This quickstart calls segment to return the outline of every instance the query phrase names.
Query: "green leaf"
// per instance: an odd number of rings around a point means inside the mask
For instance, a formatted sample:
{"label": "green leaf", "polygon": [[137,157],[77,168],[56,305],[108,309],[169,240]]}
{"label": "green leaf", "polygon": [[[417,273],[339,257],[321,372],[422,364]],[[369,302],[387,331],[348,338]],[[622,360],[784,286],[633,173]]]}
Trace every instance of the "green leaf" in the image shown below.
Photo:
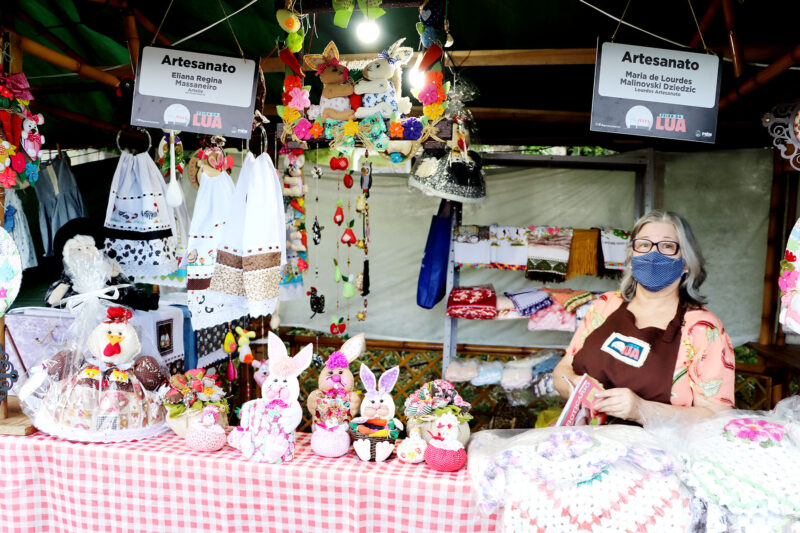
{"label": "green leaf", "polygon": [[719,391],[723,382],[722,378],[706,382],[700,382],[699,384],[703,389],[703,393],[706,398],[708,398],[718,394]]}
{"label": "green leaf", "polygon": [[355,3],[354,0],[333,0],[332,5],[335,12],[334,20],[334,24],[342,28],[347,28],[351,17],[353,13]]}
{"label": "green leaf", "polygon": [[374,20],[384,15],[386,12],[381,8],[382,0],[358,0],[358,5],[360,9],[370,20]]}
{"label": "green leaf", "polygon": [[424,33],[425,27],[421,22],[418,22],[416,25],[416,29],[419,35],[421,35]]}
{"label": "green leaf", "polygon": [[195,410],[201,410],[203,407],[203,402],[198,400],[199,401],[195,401],[195,403],[190,406],[190,409]]}
{"label": "green leaf", "polygon": [[429,121],[428,117],[423,116],[423,117],[420,118],[420,122],[422,123],[423,127],[427,126],[427,125]]}
{"label": "green leaf", "polygon": [[707,328],[706,329],[706,336],[709,343],[710,343],[714,342],[718,337],[719,339],[720,334],[719,330],[717,328],[709,327]]}
{"label": "green leaf", "polygon": [[442,84],[444,85],[442,86],[445,93],[448,93],[450,89],[450,82],[448,81]]}

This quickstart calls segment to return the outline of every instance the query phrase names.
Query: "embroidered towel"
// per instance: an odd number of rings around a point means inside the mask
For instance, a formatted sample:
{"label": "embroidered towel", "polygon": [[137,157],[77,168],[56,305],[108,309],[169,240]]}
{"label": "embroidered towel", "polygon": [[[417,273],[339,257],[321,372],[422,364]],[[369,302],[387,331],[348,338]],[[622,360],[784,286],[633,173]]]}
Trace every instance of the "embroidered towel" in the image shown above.
{"label": "embroidered towel", "polygon": [[148,153],[133,155],[123,150],[112,181],[105,221],[106,232],[105,253],[119,264],[127,275],[139,282],[149,281],[154,276],[168,275],[176,269],[178,264],[175,223],[172,211],[166,204],[166,184],[158,168]]}
{"label": "embroidered towel", "polygon": [[540,289],[532,289],[514,293],[505,293],[505,296],[511,299],[519,315],[525,317],[529,316],[546,307],[552,305],[553,301],[547,292]]}
{"label": "embroidered towel", "polygon": [[543,290],[548,293],[551,297],[564,307],[569,312],[574,313],[578,308],[594,299],[594,295],[590,292],[582,290],[562,289],[558,289],[545,287]]}
{"label": "embroidered towel", "polygon": [[490,263],[490,231],[488,226],[482,226],[468,225],[456,227],[454,231],[454,262],[461,264],[485,264]]}
{"label": "embroidered towel", "polygon": [[526,278],[544,281],[563,281],[566,275],[573,232],[572,228],[564,228],[548,226],[530,226],[528,230],[527,263]]}
{"label": "embroidered towel", "polygon": [[624,270],[628,244],[630,241],[630,234],[624,230],[616,229],[603,229],[600,236],[603,259],[603,267],[607,270]]}
{"label": "embroidered towel", "polygon": [[528,256],[527,251],[527,229],[513,226],[504,226],[492,225],[490,228],[490,262],[497,265],[506,265],[511,266],[524,267],[527,263]]}

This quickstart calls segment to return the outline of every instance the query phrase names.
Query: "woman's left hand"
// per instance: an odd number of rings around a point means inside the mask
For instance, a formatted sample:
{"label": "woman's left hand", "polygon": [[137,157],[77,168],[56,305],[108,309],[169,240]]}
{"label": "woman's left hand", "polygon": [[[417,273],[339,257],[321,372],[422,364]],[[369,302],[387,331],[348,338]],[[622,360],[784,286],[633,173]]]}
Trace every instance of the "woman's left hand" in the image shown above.
{"label": "woman's left hand", "polygon": [[614,388],[599,392],[596,395],[597,401],[595,405],[597,410],[611,416],[627,420],[639,422],[640,416],[640,410],[643,400],[636,394],[628,388]]}

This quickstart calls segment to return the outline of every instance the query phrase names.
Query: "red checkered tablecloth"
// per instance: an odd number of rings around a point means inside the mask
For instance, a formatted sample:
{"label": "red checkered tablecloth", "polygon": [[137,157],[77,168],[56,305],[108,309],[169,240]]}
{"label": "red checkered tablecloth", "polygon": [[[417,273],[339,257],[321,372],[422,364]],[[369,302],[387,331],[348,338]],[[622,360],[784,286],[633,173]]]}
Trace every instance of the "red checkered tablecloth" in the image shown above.
{"label": "red checkered tablecloth", "polygon": [[394,458],[385,464],[365,463],[352,454],[332,460],[313,455],[308,444],[311,435],[299,433],[296,458],[283,466],[246,462],[237,450],[228,447],[212,454],[188,450],[183,440],[173,434],[137,442],[105,444],[67,442],[41,433],[26,437],[0,436],[0,532],[150,532],[338,532],[474,532],[495,531],[495,521],[479,516],[474,503],[466,468],[456,473],[439,473],[423,465],[407,465]]}

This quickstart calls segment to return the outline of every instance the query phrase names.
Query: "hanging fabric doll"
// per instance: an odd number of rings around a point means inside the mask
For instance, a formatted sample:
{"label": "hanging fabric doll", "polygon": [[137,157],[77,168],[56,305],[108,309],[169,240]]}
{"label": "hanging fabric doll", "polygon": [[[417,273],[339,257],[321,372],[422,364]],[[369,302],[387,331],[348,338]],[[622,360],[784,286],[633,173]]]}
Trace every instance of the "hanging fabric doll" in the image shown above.
{"label": "hanging fabric doll", "polygon": [[157,166],[148,153],[140,153],[135,156],[126,151],[122,151],[112,183],[105,221],[106,232],[105,251],[109,257],[117,261],[126,273],[136,281],[151,280],[153,276],[168,275],[176,269],[178,261],[175,223],[172,211],[166,204],[166,185]]}
{"label": "hanging fabric doll", "polygon": [[249,314],[253,318],[273,313],[277,302],[282,267],[286,262],[285,239],[285,224],[280,179],[268,154],[263,152],[256,158],[249,152],[245,157],[227,221],[217,248],[216,264],[210,284],[209,299],[212,305],[220,305],[214,319],[227,322]]}

